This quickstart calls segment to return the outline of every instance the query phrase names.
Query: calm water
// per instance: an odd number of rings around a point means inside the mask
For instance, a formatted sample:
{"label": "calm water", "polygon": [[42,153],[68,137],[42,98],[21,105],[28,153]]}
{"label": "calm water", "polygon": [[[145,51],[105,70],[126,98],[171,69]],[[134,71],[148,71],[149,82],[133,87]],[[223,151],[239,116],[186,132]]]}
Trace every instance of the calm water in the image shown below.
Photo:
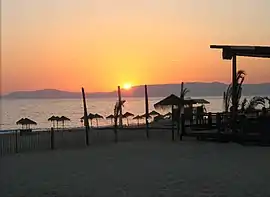
{"label": "calm water", "polygon": [[[83,107],[81,99],[32,99],[29,100],[25,99],[16,99],[10,100],[4,99],[0,100],[1,104],[1,117],[0,122],[1,126],[0,130],[15,129],[21,128],[18,124],[16,126],[16,121],[23,117],[27,117],[37,122],[39,124],[33,128],[51,128],[51,123],[47,120],[50,116],[55,115],[61,116],[63,115],[71,119],[71,121],[64,124],[68,127],[78,127],[82,126],[80,119],[83,115]],[[99,113],[105,117],[113,113],[113,110],[116,99],[112,98],[108,98],[104,99],[88,99],[87,101],[88,113]],[[138,114],[140,115],[144,113],[144,98],[126,98],[126,102],[124,106],[123,112],[129,111],[136,115]],[[206,105],[207,110],[213,112],[217,112],[222,110],[222,97],[204,97],[211,103],[208,105]],[[149,110],[154,110],[153,104],[164,98],[161,98],[154,97],[149,99]],[[110,124],[110,120],[99,120],[99,126],[104,126]],[[167,113],[167,111],[158,111],[161,113]],[[93,121],[94,126],[96,121]]]}
{"label": "calm water", "polygon": [[[56,99],[58,100],[50,99],[14,99],[10,100],[4,99],[1,102],[1,130],[12,129],[16,129],[21,127],[15,124],[17,120],[23,117],[27,117],[31,119],[36,121],[38,125],[32,128],[51,128],[51,123],[47,119],[53,115],[64,116],[68,117],[72,120],[64,125],[68,127],[78,127],[82,126],[80,119],[83,115],[83,105],[81,99]],[[105,117],[113,113],[114,105],[117,99],[111,98],[104,99],[88,99],[87,101],[88,113],[99,113]],[[136,115],[144,113],[144,98],[127,98],[124,107],[123,112],[129,111]],[[207,109],[214,112],[222,110],[222,101],[221,97],[210,97],[206,99],[212,103],[209,105],[207,105]],[[153,105],[157,102],[163,98],[149,98],[149,111],[154,109]],[[99,120],[99,125],[102,126],[110,124],[110,120]],[[161,113],[167,113],[167,111],[158,111]],[[94,126],[96,121],[93,121]]]}

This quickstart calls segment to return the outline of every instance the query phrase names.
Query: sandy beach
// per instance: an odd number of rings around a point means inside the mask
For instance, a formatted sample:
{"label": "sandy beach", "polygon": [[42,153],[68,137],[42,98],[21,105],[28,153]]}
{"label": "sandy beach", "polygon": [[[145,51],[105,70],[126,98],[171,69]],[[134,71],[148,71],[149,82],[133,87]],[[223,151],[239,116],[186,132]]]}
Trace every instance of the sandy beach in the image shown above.
{"label": "sandy beach", "polygon": [[[101,196],[218,196],[265,196],[270,196],[269,180],[270,176],[270,170],[269,147],[251,147],[230,143],[220,143],[196,141],[188,138],[183,141],[170,142],[170,132],[166,132],[163,137],[169,140],[161,140],[157,137],[148,141],[142,137],[143,133],[137,133],[137,140],[134,135],[129,134],[133,138],[122,137],[122,141],[118,143],[95,143],[90,146],[72,150],[66,149],[28,152],[10,155],[1,158],[0,179],[0,197],[12,196],[10,197],[24,196]],[[106,135],[101,131],[99,135]]]}

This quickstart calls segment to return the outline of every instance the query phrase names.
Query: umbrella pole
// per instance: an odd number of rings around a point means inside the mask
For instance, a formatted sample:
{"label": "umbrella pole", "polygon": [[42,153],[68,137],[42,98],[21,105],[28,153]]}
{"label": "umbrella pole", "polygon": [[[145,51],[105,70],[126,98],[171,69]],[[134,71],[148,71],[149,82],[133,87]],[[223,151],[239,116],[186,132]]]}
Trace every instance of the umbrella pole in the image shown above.
{"label": "umbrella pole", "polygon": [[172,104],[172,117],[171,115],[172,123],[172,141],[174,141],[174,126],[173,113],[173,109],[174,109]]}
{"label": "umbrella pole", "polygon": [[129,127],[129,121],[127,117],[127,124]]}
{"label": "umbrella pole", "polygon": [[148,120],[149,114],[149,107],[148,98],[148,94],[147,85],[145,85],[145,111],[146,119],[145,117],[146,125],[146,134],[148,140],[149,138],[149,124]]}
{"label": "umbrella pole", "polygon": [[122,127],[122,107],[121,94],[121,90],[119,85],[118,88],[118,93],[119,107],[119,126]]}
{"label": "umbrella pole", "polygon": [[96,117],[97,128],[99,126],[98,123],[98,119]]}

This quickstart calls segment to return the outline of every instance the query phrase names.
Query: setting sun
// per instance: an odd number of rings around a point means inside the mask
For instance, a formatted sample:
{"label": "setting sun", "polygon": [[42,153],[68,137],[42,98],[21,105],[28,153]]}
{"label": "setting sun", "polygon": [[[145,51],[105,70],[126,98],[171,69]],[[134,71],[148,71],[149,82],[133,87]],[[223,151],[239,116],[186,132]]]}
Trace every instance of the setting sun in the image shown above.
{"label": "setting sun", "polygon": [[123,86],[123,88],[127,90],[131,88],[133,86],[129,83],[125,83]]}

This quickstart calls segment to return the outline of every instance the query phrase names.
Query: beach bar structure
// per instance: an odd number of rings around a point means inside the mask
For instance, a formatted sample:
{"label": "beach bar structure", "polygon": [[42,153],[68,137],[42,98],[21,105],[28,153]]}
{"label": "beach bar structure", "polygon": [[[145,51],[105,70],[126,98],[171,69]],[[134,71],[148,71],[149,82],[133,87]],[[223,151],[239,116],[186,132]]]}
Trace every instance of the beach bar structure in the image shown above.
{"label": "beach bar structure", "polygon": [[[211,50],[212,49],[221,49],[222,51],[222,58],[225,60],[231,60],[232,62],[232,84],[233,88],[232,93],[232,116],[233,120],[235,120],[237,116],[237,78],[236,80],[237,74],[237,56],[249,57],[264,58],[270,58],[270,46],[243,46],[223,45],[210,45]],[[233,129],[234,131],[234,127],[233,125]]]}

